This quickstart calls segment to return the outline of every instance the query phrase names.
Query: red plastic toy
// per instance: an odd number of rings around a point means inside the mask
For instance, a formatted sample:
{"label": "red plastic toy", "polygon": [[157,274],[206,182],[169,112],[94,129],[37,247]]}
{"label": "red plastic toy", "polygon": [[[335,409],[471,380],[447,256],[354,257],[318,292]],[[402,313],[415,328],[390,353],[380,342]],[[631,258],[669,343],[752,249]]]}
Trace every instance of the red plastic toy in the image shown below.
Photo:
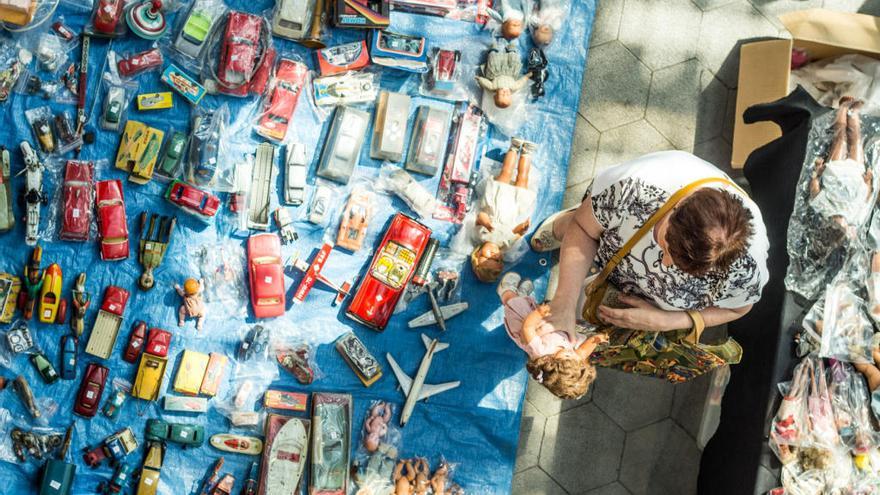
{"label": "red plastic toy", "polygon": [[117,66],[119,74],[125,77],[131,77],[141,73],[152,68],[159,67],[163,64],[163,57],[161,52],[157,47],[119,60]]}
{"label": "red plastic toy", "polygon": [[122,182],[118,180],[97,181],[96,190],[96,200],[101,241],[101,258],[106,261],[127,259],[129,255],[129,244],[127,223]]}
{"label": "red plastic toy", "polygon": [[59,235],[62,240],[79,241],[88,241],[92,216],[94,185],[94,167],[92,162],[69,160],[66,165],[62,193],[64,209],[62,215],[62,223]]}
{"label": "red plastic toy", "polygon": [[295,110],[299,96],[305,84],[308,70],[304,64],[283,58],[279,63],[274,80],[274,88],[268,105],[258,125],[257,133],[267,138],[280,141],[285,137],[291,119]]}
{"label": "red plastic toy", "polygon": [[74,407],[74,412],[79,415],[88,418],[94,417],[98,408],[109,372],[108,368],[96,363],[89,363],[82,380],[76,399]]}
{"label": "red plastic toy", "polygon": [[273,233],[264,233],[251,236],[248,240],[248,265],[251,293],[251,302],[256,318],[267,318],[279,316],[284,314],[286,301],[285,296],[282,259],[281,261],[281,243],[279,237]]}
{"label": "red plastic toy", "polygon": [[128,342],[123,354],[123,358],[126,362],[135,363],[140,355],[145,341],[147,324],[141,320],[135,323],[129,336]]}
{"label": "red plastic toy", "polygon": [[98,0],[99,4],[95,11],[93,22],[94,29],[97,33],[110,36],[115,34],[118,24],[122,16],[124,7],[124,0]]}
{"label": "red plastic toy", "polygon": [[211,217],[216,214],[220,205],[220,200],[214,195],[178,180],[175,180],[169,187],[165,196],[169,201],[178,206],[191,213],[205,217]]}
{"label": "red plastic toy", "polygon": [[219,60],[217,75],[220,91],[227,94],[242,96],[252,93],[261,93],[265,88],[275,54],[274,50],[266,44],[270,38],[266,32],[263,19],[259,16],[243,12],[233,11],[228,14]]}
{"label": "red plastic toy", "polygon": [[399,212],[392,220],[372,261],[369,269],[357,290],[347,309],[347,316],[377,331],[384,330],[400,297],[408,284],[422,256],[431,234],[431,230],[417,221]]}

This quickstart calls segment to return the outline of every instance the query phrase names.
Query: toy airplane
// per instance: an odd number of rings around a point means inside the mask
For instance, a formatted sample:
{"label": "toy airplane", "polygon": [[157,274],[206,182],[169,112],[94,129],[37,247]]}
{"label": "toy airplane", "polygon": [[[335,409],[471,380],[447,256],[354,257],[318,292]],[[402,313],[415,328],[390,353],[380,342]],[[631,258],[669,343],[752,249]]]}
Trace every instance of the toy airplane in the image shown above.
{"label": "toy airplane", "polygon": [[439,342],[437,339],[431,339],[422,334],[422,340],[427,350],[413,379],[401,369],[389,352],[385,354],[401,388],[407,397],[401,414],[400,425],[405,426],[411,416],[416,402],[429,397],[455,388],[460,385],[460,381],[456,381],[439,384],[425,384],[424,382],[432,361],[434,354],[448,348],[449,344]]}
{"label": "toy airplane", "polygon": [[315,256],[310,264],[304,260],[296,258],[291,264],[295,269],[305,273],[297,288],[293,298],[293,303],[298,304],[303,302],[316,282],[320,282],[337,292],[337,295],[333,305],[341,303],[344,298],[349,295],[352,285],[351,281],[344,281],[341,286],[338,286],[324,277],[321,272],[333,247],[332,244],[325,243]]}
{"label": "toy airplane", "polygon": [[467,301],[443,306],[439,306],[435,312],[434,308],[411,320],[407,323],[409,328],[415,328],[432,325],[438,323],[437,312],[439,312],[442,321],[446,321],[463,312],[469,308]]}

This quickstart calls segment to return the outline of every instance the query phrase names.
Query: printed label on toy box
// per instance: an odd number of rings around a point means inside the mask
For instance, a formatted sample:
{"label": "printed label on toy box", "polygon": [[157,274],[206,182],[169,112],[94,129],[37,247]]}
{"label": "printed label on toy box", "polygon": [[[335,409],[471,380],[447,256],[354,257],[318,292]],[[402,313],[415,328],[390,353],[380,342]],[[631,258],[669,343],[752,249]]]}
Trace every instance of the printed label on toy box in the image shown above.
{"label": "printed label on toy box", "polygon": [[60,482],[54,480],[49,483],[51,488],[54,490],[59,490],[61,486]]}
{"label": "printed label on toy box", "polygon": [[203,87],[194,79],[172,64],[167,67],[161,76],[161,80],[167,84],[194,105],[199,103],[206,92],[205,88]]}

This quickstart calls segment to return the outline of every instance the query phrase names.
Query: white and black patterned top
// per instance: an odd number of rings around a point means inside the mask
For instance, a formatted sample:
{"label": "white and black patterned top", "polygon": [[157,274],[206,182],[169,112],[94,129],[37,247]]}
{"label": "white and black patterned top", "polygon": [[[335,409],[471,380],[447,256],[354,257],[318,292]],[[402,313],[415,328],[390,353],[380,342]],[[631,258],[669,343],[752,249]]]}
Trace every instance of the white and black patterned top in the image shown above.
{"label": "white and black patterned top", "polygon": [[[625,292],[638,295],[654,301],[659,307],[668,310],[703,309],[709,307],[738,308],[757,302],[768,277],[766,262],[769,245],[763,220],[757,205],[736,188],[721,183],[707,186],[725,189],[741,197],[753,216],[753,235],[746,254],[734,262],[726,273],[712,272],[700,277],[690,275],[673,266],[667,267],[662,264],[663,253],[652,232],[647,233],[618,265],[609,277],[609,281]],[[605,265],[620,248],[675,192],[694,181],[709,177],[728,177],[712,165],[688,153],[677,151],[650,154],[605,170],[596,177],[589,191],[596,219],[604,230],[600,238],[596,261],[600,267]]]}

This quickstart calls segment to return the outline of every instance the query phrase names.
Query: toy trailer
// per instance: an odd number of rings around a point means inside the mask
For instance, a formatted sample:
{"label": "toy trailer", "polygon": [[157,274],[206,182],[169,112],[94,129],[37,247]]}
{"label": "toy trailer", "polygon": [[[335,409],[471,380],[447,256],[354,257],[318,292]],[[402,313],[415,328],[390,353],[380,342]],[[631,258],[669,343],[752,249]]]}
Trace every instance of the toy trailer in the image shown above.
{"label": "toy trailer", "polygon": [[103,301],[86,347],[86,353],[106,360],[112,352],[123,320],[123,313],[130,295],[128,291],[113,285],[106,287]]}
{"label": "toy trailer", "polygon": [[274,170],[275,152],[275,146],[269,143],[262,143],[257,148],[251,182],[248,213],[248,229],[268,230],[269,225],[269,209],[270,205],[271,179]]}

